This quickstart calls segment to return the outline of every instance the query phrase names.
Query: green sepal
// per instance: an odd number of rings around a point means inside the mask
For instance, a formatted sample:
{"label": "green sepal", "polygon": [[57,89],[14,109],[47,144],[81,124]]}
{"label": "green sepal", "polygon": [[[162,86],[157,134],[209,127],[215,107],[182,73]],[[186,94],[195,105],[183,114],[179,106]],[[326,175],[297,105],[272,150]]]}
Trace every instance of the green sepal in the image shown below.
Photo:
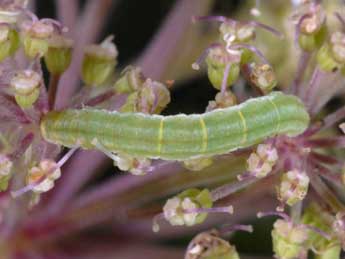
{"label": "green sepal", "polygon": [[[207,65],[207,69],[208,77],[211,83],[216,89],[220,90],[221,88],[224,75],[224,70],[225,72],[226,65],[222,64],[217,64],[209,59],[206,60]],[[227,80],[227,87],[228,87],[235,83],[237,80],[239,76],[240,72],[240,68],[239,64],[231,64]]]}
{"label": "green sepal", "polygon": [[31,108],[33,104],[37,101],[38,98],[40,93],[40,89],[39,88],[35,88],[31,93],[27,95],[23,95],[15,94],[15,99],[17,103],[22,109],[26,109]]}
{"label": "green sepal", "polygon": [[321,70],[325,71],[326,72],[331,72],[337,69],[340,65],[336,62],[332,56],[332,54],[330,48],[328,44],[325,44],[318,50],[317,55],[317,62]]}
{"label": "green sepal", "polygon": [[48,49],[48,43],[47,39],[43,38],[37,38],[33,37],[28,34],[29,35],[25,35],[23,39],[24,51],[27,56],[32,59],[37,58],[35,57],[40,57],[44,56]]}

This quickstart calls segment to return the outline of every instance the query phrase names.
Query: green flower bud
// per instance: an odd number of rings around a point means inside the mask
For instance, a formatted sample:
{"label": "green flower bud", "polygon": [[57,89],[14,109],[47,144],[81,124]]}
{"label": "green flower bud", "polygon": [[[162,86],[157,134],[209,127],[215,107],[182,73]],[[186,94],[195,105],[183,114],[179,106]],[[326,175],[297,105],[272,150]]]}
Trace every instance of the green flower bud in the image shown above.
{"label": "green flower bud", "polygon": [[238,259],[240,258],[237,252],[235,247],[225,240],[221,238],[217,230],[213,230],[205,232],[199,234],[191,240],[190,244],[189,244],[185,255],[185,259]]}
{"label": "green flower bud", "polygon": [[317,55],[317,62],[321,70],[325,71],[326,72],[332,72],[336,70],[340,67],[339,63],[337,63],[332,54],[329,44],[325,44],[318,50]]}
{"label": "green flower bud", "polygon": [[20,41],[18,32],[10,27],[9,25],[3,24],[1,25],[0,26],[0,62],[6,58],[13,55],[17,50],[19,47]]}
{"label": "green flower bud", "polygon": [[321,28],[317,33],[313,34],[306,34],[302,33],[299,35],[298,42],[300,47],[305,51],[310,52],[316,50],[321,47],[325,40],[327,35],[327,28],[325,25],[321,27]]}
{"label": "green flower bud", "polygon": [[11,80],[10,84],[14,91],[15,100],[20,107],[24,109],[29,108],[35,103],[39,96],[40,92],[40,85],[42,81],[42,77],[36,72],[32,70],[24,70],[16,73]]}
{"label": "green flower bud", "polygon": [[67,69],[69,66],[71,62],[72,52],[73,41],[63,36],[57,35],[53,35],[48,41],[48,49],[44,57],[45,62],[48,70],[51,73],[55,75],[60,75],[64,73]]}
{"label": "green flower bud", "polygon": [[305,172],[296,170],[291,170],[284,174],[283,174],[279,188],[277,189],[278,193],[278,199],[282,202],[284,202],[290,206],[292,206],[298,202],[303,200],[305,197],[307,193],[309,184],[309,178]]}
{"label": "green flower bud", "polygon": [[305,244],[308,238],[308,232],[307,228],[303,225],[296,225],[292,223],[294,222],[278,219],[274,224],[274,228],[271,234],[272,234],[273,250],[277,258],[284,259],[293,259],[305,253],[307,249],[306,250]]}
{"label": "green flower bud", "polygon": [[52,24],[40,21],[35,21],[33,22],[27,22],[23,24],[23,42],[25,54],[32,59],[38,57],[43,57],[48,49],[48,39],[52,36],[54,32],[54,28]]}
{"label": "green flower bud", "polygon": [[114,86],[117,92],[120,93],[131,93],[140,89],[144,83],[145,82],[145,78],[140,68],[138,67],[129,67],[125,69],[124,70],[120,79],[116,82]]}
{"label": "green flower bud", "polygon": [[260,64],[252,63],[251,66],[250,80],[252,84],[253,84],[257,87],[265,94],[267,94],[272,91],[275,86],[277,85],[277,81],[272,67],[268,64]]}
{"label": "green flower bud", "polygon": [[109,79],[114,70],[114,68],[117,62],[116,59],[118,55],[118,52],[115,45],[111,41],[113,37],[111,36],[106,39],[99,45],[90,45],[85,48],[85,52],[83,61],[82,66],[82,78],[87,86],[99,86],[105,83],[107,79]]}
{"label": "green flower bud", "polygon": [[227,64],[231,64],[229,74],[227,80],[227,85],[228,87],[236,82],[239,76],[240,70],[240,65],[239,65],[241,58],[240,54],[236,56],[231,56],[227,53],[225,49],[221,48],[214,48],[210,50],[210,51],[206,59],[207,67],[207,71],[209,79],[213,86],[217,89],[221,89],[222,84],[225,70]]}
{"label": "green flower bud", "polygon": [[189,189],[184,191],[178,195],[168,200],[165,205],[163,209],[165,219],[170,222],[171,225],[182,225],[191,226],[202,223],[207,217],[207,213],[199,213],[195,212],[191,213],[186,213],[187,210],[191,210],[201,208],[211,208],[213,203],[212,201],[211,194],[207,189],[202,190],[194,189]]}

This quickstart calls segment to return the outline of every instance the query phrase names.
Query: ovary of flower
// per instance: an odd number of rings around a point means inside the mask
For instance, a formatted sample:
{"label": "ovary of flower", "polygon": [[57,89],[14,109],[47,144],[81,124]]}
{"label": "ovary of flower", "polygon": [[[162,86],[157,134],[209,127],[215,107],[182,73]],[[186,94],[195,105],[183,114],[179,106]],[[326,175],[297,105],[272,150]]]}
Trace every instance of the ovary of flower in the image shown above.
{"label": "ovary of flower", "polygon": [[6,176],[10,174],[13,164],[11,160],[9,159],[4,155],[0,154],[0,176]]}
{"label": "ovary of flower", "polygon": [[309,184],[309,178],[305,172],[296,170],[292,170],[283,175],[282,180],[280,186],[278,190],[278,195],[280,200],[285,202],[289,205],[291,206],[300,201],[304,199],[307,193]]}
{"label": "ovary of flower", "polygon": [[[54,184],[54,181],[60,177],[61,176],[61,172],[60,168],[57,168],[57,165],[54,161],[50,160],[44,160],[40,162],[39,166],[31,168],[28,173],[27,182],[29,185],[33,185],[33,186],[32,190],[35,192],[40,193],[48,191],[53,188]],[[39,181],[45,176],[45,179],[40,182]]]}
{"label": "ovary of flower", "polygon": [[185,225],[190,226],[195,224],[197,213],[185,213],[185,210],[197,209],[198,205],[195,203],[189,198],[184,198],[182,201],[179,197],[175,197],[168,200],[163,208],[163,211],[165,219],[170,222],[170,224],[174,226],[178,226]]}

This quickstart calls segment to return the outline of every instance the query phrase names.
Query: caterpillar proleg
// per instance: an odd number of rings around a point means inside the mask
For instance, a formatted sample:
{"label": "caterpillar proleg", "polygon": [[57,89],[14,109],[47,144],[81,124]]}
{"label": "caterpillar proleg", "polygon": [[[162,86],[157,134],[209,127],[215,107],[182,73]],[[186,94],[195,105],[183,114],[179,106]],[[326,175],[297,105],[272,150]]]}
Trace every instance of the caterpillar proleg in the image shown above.
{"label": "caterpillar proleg", "polygon": [[78,110],[70,109],[63,111],[51,111],[43,117],[41,123],[41,133],[47,141],[69,147],[81,147],[87,149],[95,149],[95,140],[107,150],[116,153],[124,153],[135,157],[156,158],[167,160],[185,160],[222,154],[259,143],[265,139],[280,134],[285,134],[289,136],[295,136],[304,132],[309,123],[309,116],[304,106],[297,97],[279,92],[274,92],[266,96],[250,99],[238,105],[223,109],[217,109],[207,113],[187,115],[183,114],[169,116],[155,115],[149,115],[141,113],[125,113],[87,108]]}

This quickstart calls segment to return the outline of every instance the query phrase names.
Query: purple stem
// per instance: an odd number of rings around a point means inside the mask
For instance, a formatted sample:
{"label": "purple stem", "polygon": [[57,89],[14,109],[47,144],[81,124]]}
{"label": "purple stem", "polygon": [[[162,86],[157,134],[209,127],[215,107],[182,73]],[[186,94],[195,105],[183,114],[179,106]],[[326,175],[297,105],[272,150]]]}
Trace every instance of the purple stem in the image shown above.
{"label": "purple stem", "polygon": [[176,47],[185,34],[186,31],[190,25],[190,18],[193,13],[206,13],[211,6],[212,0],[206,0],[202,1],[198,0],[179,0],[171,11],[161,27],[154,37],[152,41],[138,61],[137,65],[142,67],[145,75],[152,78],[157,79],[161,78],[166,69],[168,64],[176,53]]}
{"label": "purple stem", "polygon": [[232,64],[230,63],[228,63],[225,68],[224,71],[222,83],[221,88],[221,93],[225,93],[227,88],[227,84],[230,70]]}
{"label": "purple stem", "polygon": [[9,158],[12,160],[16,160],[20,158],[25,152],[27,149],[31,144],[34,139],[34,134],[32,133],[28,133],[20,142],[19,146],[13,153],[9,155]]}
{"label": "purple stem", "polygon": [[327,138],[321,138],[309,140],[307,140],[303,143],[308,147],[315,148],[329,147],[334,148],[336,147],[341,148],[345,147],[345,137],[329,137]]}
{"label": "purple stem", "polygon": [[311,56],[310,53],[303,51],[300,56],[298,63],[297,70],[295,74],[296,75],[292,85],[291,88],[291,92],[296,95],[297,95],[301,94],[299,93],[300,85],[304,75],[309,62]]}
{"label": "purple stem", "polygon": [[78,13],[79,7],[79,2],[76,0],[57,0],[56,2],[57,8],[57,12],[58,20],[62,22],[61,23],[69,28],[69,30],[67,33],[68,36],[73,36],[75,31],[75,25],[77,22]]}
{"label": "purple stem", "polygon": [[72,62],[68,70],[62,76],[58,86],[57,96],[56,103],[56,108],[60,109],[68,106],[72,96],[76,91],[79,86],[79,73],[82,62],[84,47],[88,44],[94,41],[99,36],[101,29],[105,23],[107,19],[107,14],[112,10],[112,6],[116,1],[109,0],[105,0],[97,1],[89,0],[86,5],[85,10],[79,20],[76,27],[75,31],[78,31],[78,33],[74,33],[75,39],[74,52],[73,50]]}
{"label": "purple stem", "polygon": [[323,119],[323,125],[321,129],[326,129],[332,126],[336,123],[345,118],[345,107],[341,107],[343,108],[340,108],[336,111],[335,112],[328,115]]}

